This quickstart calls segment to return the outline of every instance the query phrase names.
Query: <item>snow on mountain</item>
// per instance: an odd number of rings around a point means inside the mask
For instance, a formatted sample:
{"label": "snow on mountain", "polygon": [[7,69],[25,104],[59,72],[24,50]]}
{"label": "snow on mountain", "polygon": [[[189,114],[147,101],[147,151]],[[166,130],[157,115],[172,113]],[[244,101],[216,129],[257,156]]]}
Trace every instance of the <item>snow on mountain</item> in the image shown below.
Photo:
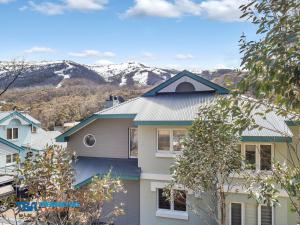
{"label": "snow on mountain", "polygon": [[[16,87],[28,87],[50,85],[59,88],[65,85],[72,85],[71,80],[76,80],[76,83],[86,80],[90,81],[95,84],[110,84],[120,86],[130,86],[137,85],[139,86],[154,85],[168,79],[178,73],[180,70],[152,67],[136,62],[128,62],[119,64],[99,65],[84,65],[71,61],[67,61],[54,61],[50,62],[46,61],[36,62],[26,62],[25,64],[26,68],[18,78],[13,86]],[[222,69],[214,71],[202,70],[197,69],[193,71],[207,79],[215,81],[218,83],[222,84],[232,76],[235,82],[241,79],[236,73],[235,71],[228,69]],[[3,70],[4,67],[10,63],[7,62],[0,62],[0,88],[4,86],[11,78],[11,73]]]}

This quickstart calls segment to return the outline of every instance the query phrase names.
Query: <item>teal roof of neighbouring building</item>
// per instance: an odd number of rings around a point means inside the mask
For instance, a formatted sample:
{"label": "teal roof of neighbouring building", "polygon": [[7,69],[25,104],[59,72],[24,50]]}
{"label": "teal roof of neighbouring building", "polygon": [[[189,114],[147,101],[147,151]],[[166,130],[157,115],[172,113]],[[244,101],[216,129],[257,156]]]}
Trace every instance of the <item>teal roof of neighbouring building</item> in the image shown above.
{"label": "teal roof of neighbouring building", "polygon": [[[210,105],[220,94],[225,96],[230,92],[226,89],[221,87],[194,74],[184,71],[154,88],[140,97],[135,98],[120,104],[94,114],[61,135],[57,137],[57,141],[61,142],[68,141],[69,137],[76,132],[87,125],[98,119],[132,119],[135,125],[165,125],[186,126],[191,125],[194,120],[197,116],[199,107],[204,104]],[[255,116],[255,119],[259,125],[265,127],[262,129],[245,130],[242,135],[244,137],[244,141],[259,141],[263,142],[267,141],[274,142],[282,142],[291,139],[292,133],[286,123],[286,118],[278,115],[274,112],[271,112],[266,115],[266,120],[259,116]],[[160,94],[157,92],[184,76],[188,76],[193,79],[195,79],[199,82],[203,83],[216,91],[210,92],[206,92],[171,94]]]}
{"label": "teal roof of neighbouring building", "polygon": [[0,137],[0,143],[1,143],[10,147],[18,151],[19,152],[24,151],[24,148],[21,147],[16,145],[15,144]]}
{"label": "teal roof of neighbouring building", "polygon": [[29,114],[17,111],[0,111],[0,124],[9,119],[15,116],[20,118],[24,120],[28,123],[34,126],[38,127],[42,126],[41,125],[40,121],[37,120],[31,116]]}

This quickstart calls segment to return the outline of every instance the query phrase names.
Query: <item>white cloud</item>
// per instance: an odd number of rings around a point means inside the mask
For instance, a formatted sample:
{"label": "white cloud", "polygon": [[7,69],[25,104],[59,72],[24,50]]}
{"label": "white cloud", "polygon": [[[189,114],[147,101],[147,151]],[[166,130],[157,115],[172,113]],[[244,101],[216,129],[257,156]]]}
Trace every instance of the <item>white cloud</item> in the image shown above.
{"label": "white cloud", "polygon": [[54,53],[55,51],[54,49],[46,47],[42,47],[36,46],[34,47],[33,47],[24,51],[25,54],[29,54],[42,53]]}
{"label": "white cloud", "polygon": [[188,53],[189,54],[177,54],[175,57],[175,59],[180,60],[187,60],[194,59],[194,56],[193,55]]}
{"label": "white cloud", "polygon": [[169,0],[135,0],[135,4],[126,11],[123,15],[125,17],[131,17],[152,16],[156,17],[177,18],[188,15],[195,16],[200,16],[206,18],[223,21],[241,21],[240,17],[241,13],[239,6],[248,2],[248,0],[205,0],[198,3],[193,0],[177,0],[173,1]]}
{"label": "white cloud", "polygon": [[105,65],[114,64],[112,61],[104,59],[99,59],[101,60],[96,61],[96,64],[101,65]]}
{"label": "white cloud", "polygon": [[70,56],[86,58],[97,57],[115,57],[115,53],[109,51],[105,52],[102,53],[102,52],[95,50],[83,50],[85,51],[77,52],[72,52],[68,53]]}
{"label": "white cloud", "polygon": [[154,60],[156,58],[154,54],[150,52],[142,52],[142,54],[143,58],[151,60]]}
{"label": "white cloud", "polygon": [[[67,11],[98,11],[104,9],[104,8],[108,2],[108,0],[64,0],[60,3],[53,3],[49,1],[42,2],[40,3],[36,3],[33,1],[29,1],[27,5],[20,8],[21,11],[28,9],[39,12],[43,14],[50,15],[59,15],[64,13]],[[6,0],[0,0],[1,1],[8,1]]]}
{"label": "white cloud", "polygon": [[0,4],[4,4],[9,3],[15,0],[0,0]]}
{"label": "white cloud", "polygon": [[140,16],[151,16],[164,17],[173,18],[180,17],[181,13],[179,9],[173,4],[172,3],[165,0],[135,0],[135,5],[127,10],[124,15],[125,17]]}

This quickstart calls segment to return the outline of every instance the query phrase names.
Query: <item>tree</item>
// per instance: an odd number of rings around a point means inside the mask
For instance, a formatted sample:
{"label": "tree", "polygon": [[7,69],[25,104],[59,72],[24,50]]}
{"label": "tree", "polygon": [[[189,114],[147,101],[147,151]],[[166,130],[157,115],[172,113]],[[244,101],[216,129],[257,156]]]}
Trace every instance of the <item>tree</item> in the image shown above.
{"label": "tree", "polygon": [[14,60],[14,61],[7,62],[3,63],[0,63],[0,78],[1,82],[0,89],[0,96],[4,94],[15,82],[24,71],[31,68],[31,67],[27,65],[22,61],[18,62]]}
{"label": "tree", "polygon": [[24,164],[18,172],[18,177],[20,180],[15,182],[20,186],[27,189],[27,196],[18,200],[29,202],[34,202],[38,205],[42,202],[57,202],[70,203],[77,202],[81,205],[75,209],[72,205],[61,208],[53,208],[55,209],[37,207],[35,213],[30,215],[26,214],[21,215],[21,212],[16,209],[16,205],[14,201],[10,202],[8,210],[14,210],[16,220],[14,224],[21,218],[27,221],[27,224],[41,224],[54,225],[59,224],[64,225],[71,225],[92,224],[94,221],[102,219],[108,223],[112,221],[118,216],[124,213],[121,205],[115,205],[107,215],[103,215],[102,210],[105,204],[112,201],[115,193],[121,192],[125,192],[122,184],[118,179],[114,179],[108,174],[102,178],[94,177],[91,182],[82,188],[78,189],[73,187],[75,174],[73,167],[74,159],[74,154],[60,146],[54,145],[48,147],[41,155],[37,155],[33,158],[29,157],[25,160]]}
{"label": "tree", "polygon": [[195,193],[202,193],[201,203],[192,209],[200,215],[203,213],[220,225],[224,225],[226,220],[226,199],[228,194],[237,183],[232,182],[231,175],[235,174],[240,172],[242,159],[240,153],[238,153],[239,140],[241,132],[246,128],[250,126],[251,121],[247,115],[243,111],[243,103],[238,104],[230,99],[221,97],[210,105],[204,105],[200,107],[198,117],[193,123],[189,130],[187,138],[184,143],[185,149],[182,154],[176,160],[174,164],[171,168],[172,179],[172,183],[169,188],[174,188],[176,184],[181,184],[187,189],[191,190]]}
{"label": "tree", "polygon": [[258,99],[266,99],[280,107],[300,112],[300,0],[252,0],[249,4],[240,6],[243,13],[242,17],[246,18],[257,26],[257,35],[260,39],[257,41],[247,41],[245,35],[242,36],[241,41],[242,65],[243,69],[247,70],[249,74],[240,84],[239,87],[242,92],[252,91]]}

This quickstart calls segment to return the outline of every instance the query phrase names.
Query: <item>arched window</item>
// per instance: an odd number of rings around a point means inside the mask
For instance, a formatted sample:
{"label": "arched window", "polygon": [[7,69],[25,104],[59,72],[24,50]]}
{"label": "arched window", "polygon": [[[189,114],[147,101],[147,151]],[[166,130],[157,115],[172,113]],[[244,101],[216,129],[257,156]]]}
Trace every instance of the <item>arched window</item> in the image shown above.
{"label": "arched window", "polygon": [[195,91],[195,89],[194,85],[188,82],[183,82],[179,84],[178,85],[176,88],[176,92],[191,92]]}

